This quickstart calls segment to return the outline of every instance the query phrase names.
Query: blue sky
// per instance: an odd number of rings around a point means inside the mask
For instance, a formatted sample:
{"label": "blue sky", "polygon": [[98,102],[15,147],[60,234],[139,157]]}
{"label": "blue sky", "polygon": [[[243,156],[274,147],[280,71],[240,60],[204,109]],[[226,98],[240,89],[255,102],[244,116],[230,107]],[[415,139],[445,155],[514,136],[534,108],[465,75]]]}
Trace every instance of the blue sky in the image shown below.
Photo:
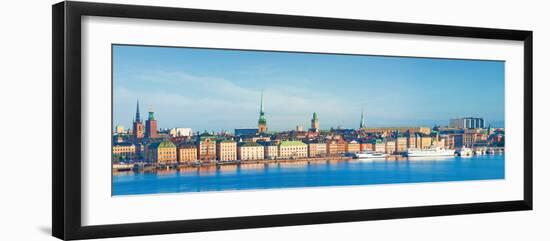
{"label": "blue sky", "polygon": [[367,126],[399,126],[447,124],[449,118],[465,116],[478,116],[495,125],[502,126],[504,118],[504,61],[455,60],[443,59],[294,53],[261,51],[249,51],[114,45],[113,49],[113,122],[130,128],[138,98],[143,118],[149,109],[153,109],[160,128],[181,127],[190,127],[196,130],[232,130],[236,128],[254,128],[257,124],[261,90],[264,90],[264,107],[270,131],[294,129],[296,125],[308,126],[313,112],[317,111],[322,129],[340,126],[348,128],[357,128],[360,120],[361,108],[365,110]]}

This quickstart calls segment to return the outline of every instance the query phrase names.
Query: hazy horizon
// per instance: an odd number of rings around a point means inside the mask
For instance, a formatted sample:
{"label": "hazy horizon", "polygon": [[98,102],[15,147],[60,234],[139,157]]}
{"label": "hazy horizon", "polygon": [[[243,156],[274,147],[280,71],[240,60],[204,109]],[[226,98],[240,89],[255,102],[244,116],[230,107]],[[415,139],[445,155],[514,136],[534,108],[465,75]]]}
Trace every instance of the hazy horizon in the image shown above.
{"label": "hazy horizon", "polygon": [[504,61],[464,60],[356,55],[321,54],[164,47],[113,45],[113,125],[121,124],[130,129],[136,108],[136,102],[139,98],[142,119],[146,119],[148,109],[153,107],[159,128],[188,127],[194,130],[222,130],[232,131],[236,128],[256,128],[259,115],[261,89],[264,94],[264,108],[269,130],[289,130],[301,125],[308,129],[313,111],[318,114],[322,130],[340,126],[344,128],[358,128],[362,109],[364,109],[367,126],[420,126],[447,125],[449,119],[468,116],[483,117],[489,125],[504,126]]}

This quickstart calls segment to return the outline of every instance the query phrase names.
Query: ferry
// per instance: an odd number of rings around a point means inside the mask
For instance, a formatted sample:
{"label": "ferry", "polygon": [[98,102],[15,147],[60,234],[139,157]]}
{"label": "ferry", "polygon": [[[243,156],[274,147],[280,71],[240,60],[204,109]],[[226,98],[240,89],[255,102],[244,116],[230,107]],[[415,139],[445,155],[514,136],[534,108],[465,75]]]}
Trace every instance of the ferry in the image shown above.
{"label": "ferry", "polygon": [[463,157],[466,156],[472,156],[473,154],[473,152],[471,148],[462,147],[458,152],[459,155]]}
{"label": "ferry", "polygon": [[359,159],[380,159],[388,157],[390,155],[380,152],[376,152],[368,150],[365,150],[358,153],[354,153],[353,157]]}
{"label": "ferry", "polygon": [[411,148],[409,148],[404,154],[404,156],[409,157],[425,157],[450,156],[454,156],[455,152],[454,150],[446,149],[439,147],[431,147],[427,149]]}

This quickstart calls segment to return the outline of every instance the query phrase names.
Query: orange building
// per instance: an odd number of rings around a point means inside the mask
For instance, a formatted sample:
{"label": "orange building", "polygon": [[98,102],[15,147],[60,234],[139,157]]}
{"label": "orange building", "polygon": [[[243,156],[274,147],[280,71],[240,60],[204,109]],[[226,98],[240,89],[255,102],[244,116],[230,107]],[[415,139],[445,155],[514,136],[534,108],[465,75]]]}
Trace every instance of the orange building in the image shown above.
{"label": "orange building", "polygon": [[354,140],[346,143],[346,148],[345,152],[350,153],[355,153],[360,152],[360,144],[356,141]]}

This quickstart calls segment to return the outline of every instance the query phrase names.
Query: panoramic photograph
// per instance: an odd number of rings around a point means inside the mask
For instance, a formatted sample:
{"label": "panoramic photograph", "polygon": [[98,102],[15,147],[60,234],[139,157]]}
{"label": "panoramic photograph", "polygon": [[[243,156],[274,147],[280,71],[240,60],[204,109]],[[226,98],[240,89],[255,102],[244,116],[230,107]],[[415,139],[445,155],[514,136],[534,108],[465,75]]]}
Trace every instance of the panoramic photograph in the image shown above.
{"label": "panoramic photograph", "polygon": [[113,44],[112,49],[112,143],[111,148],[112,196],[129,195],[263,190],[289,188],[336,188],[345,186],[490,180],[505,179],[504,61],[317,53],[129,45]]}

